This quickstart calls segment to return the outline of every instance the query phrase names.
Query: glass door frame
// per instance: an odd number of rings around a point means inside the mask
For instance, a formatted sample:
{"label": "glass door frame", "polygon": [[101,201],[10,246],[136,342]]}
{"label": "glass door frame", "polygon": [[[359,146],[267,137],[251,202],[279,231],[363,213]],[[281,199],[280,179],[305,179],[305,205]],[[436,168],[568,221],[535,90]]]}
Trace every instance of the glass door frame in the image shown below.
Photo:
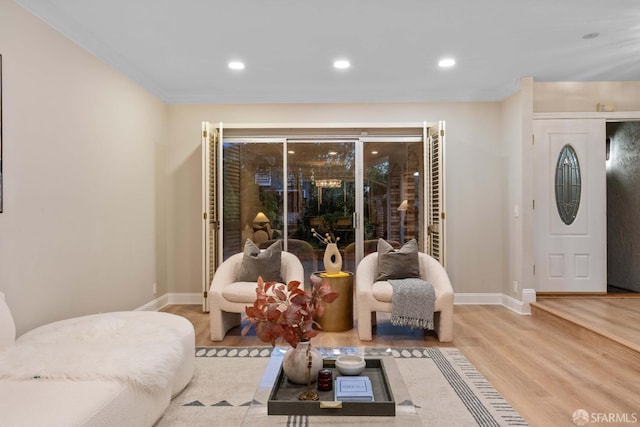
{"label": "glass door frame", "polygon": [[[363,183],[362,160],[362,143],[359,137],[333,137],[329,135],[310,138],[292,137],[287,139],[286,144],[295,147],[296,144],[313,142],[324,143],[354,143],[354,181],[355,185],[354,202],[354,211],[351,213],[352,217],[352,225],[354,229],[354,240],[356,247],[356,258],[357,256],[358,247],[362,246],[363,236],[362,230],[360,229],[358,219],[361,215],[363,204],[362,200],[363,196],[363,191],[362,187]],[[285,157],[285,162],[288,170],[288,164]]]}
{"label": "glass door frame", "polygon": [[[420,195],[420,208],[422,213],[419,218],[419,223],[418,228],[421,237],[418,242],[420,251],[426,250],[426,227],[425,225],[427,212],[428,186],[427,166],[428,148],[427,142],[423,135],[415,135],[413,136],[363,136],[359,138],[360,148],[360,168],[359,175],[361,180],[359,187],[361,193],[359,198],[360,206],[359,212],[364,213],[364,150],[367,143],[385,142],[400,143],[421,143],[422,157],[422,168],[420,171],[422,191]],[[361,227],[359,241],[356,245],[356,264],[364,257],[364,227]]]}
{"label": "glass door frame", "polygon": [[[358,225],[362,210],[363,202],[362,142],[358,137],[333,137],[329,136],[311,137],[292,137],[234,136],[221,138],[219,158],[218,179],[220,184],[219,193],[221,202],[220,209],[224,209],[224,147],[228,144],[263,144],[267,143],[282,144],[282,183],[286,188],[289,172],[289,150],[294,148],[297,144],[317,142],[321,144],[326,143],[344,143],[353,144],[354,156],[354,183],[355,187],[354,198],[354,210],[351,214],[354,231],[354,240],[356,247],[356,257],[363,240],[363,233]],[[285,187],[281,204],[282,214],[282,230],[283,250],[288,251],[289,223],[288,219],[289,211],[289,203]],[[224,214],[220,211],[219,238],[220,249],[219,254],[221,263],[225,257],[224,248]],[[225,254],[229,256],[233,254]]]}
{"label": "glass door frame", "polygon": [[[222,200],[223,184],[223,146],[226,141],[239,142],[275,142],[282,143],[283,157],[283,182],[287,183],[288,165],[288,144],[304,140],[347,140],[355,142],[355,211],[353,215],[354,239],[356,246],[356,262],[360,261],[364,254],[364,229],[363,225],[364,203],[364,176],[363,151],[366,143],[376,141],[415,141],[419,139],[422,144],[422,151],[424,156],[422,178],[421,206],[422,210],[419,227],[421,238],[419,249],[423,251],[427,249],[428,224],[427,218],[429,214],[428,193],[428,142],[426,137],[431,129],[438,129],[441,123],[423,122],[421,123],[372,124],[297,124],[268,125],[260,124],[244,124],[224,125],[220,122],[218,127],[220,142],[218,146],[217,167],[218,173],[216,197]],[[339,131],[342,129],[352,131],[356,129],[389,129],[389,135],[379,136],[375,135],[369,136],[364,132],[359,136],[352,134],[339,137],[333,135],[332,131]],[[286,218],[289,209],[287,197],[283,197],[283,235],[287,237],[288,229],[288,222]],[[410,136],[398,136],[393,134],[393,129],[410,129],[421,130],[421,137],[416,133]],[[219,212],[220,221],[219,225],[218,242],[219,248],[223,247],[224,225],[223,212]],[[236,133],[246,129],[248,136],[224,136],[224,129],[233,129]],[[303,132],[310,129],[317,131],[313,136],[308,136]],[[223,250],[218,250],[218,263],[223,261]],[[303,136],[298,136],[294,133],[300,129]],[[266,129],[269,137],[259,132]],[[218,203],[219,209],[223,210],[223,203]],[[284,246],[286,251],[287,242],[285,237]],[[257,136],[249,136],[255,132]]]}

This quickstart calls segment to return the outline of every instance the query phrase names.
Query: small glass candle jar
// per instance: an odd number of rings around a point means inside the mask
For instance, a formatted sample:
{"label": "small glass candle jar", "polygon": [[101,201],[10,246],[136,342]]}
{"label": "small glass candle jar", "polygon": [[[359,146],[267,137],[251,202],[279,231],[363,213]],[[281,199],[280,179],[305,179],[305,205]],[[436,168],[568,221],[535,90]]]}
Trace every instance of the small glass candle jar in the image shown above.
{"label": "small glass candle jar", "polygon": [[331,391],[333,382],[332,377],[332,371],[329,369],[321,369],[318,373],[318,378],[317,387],[319,391]]}

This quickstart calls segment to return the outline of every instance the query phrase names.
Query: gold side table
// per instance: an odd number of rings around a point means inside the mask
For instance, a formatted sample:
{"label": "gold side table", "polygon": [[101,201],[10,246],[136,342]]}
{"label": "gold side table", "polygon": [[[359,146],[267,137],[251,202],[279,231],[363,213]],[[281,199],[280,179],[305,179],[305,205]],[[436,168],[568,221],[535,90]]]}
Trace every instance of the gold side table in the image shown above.
{"label": "gold side table", "polygon": [[324,315],[315,319],[321,327],[322,332],[339,332],[349,330],[353,328],[353,273],[349,272],[342,272],[334,274],[329,274],[323,271],[312,273],[320,277],[331,285],[332,290],[339,293],[338,298],[329,304],[325,304],[325,310]]}

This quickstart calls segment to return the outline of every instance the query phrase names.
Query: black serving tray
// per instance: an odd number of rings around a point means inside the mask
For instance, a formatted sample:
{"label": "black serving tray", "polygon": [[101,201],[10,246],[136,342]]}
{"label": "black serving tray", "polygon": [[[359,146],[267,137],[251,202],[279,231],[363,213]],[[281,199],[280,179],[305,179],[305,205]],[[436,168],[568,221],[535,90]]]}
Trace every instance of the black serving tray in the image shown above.
{"label": "black serving tray", "polygon": [[359,376],[369,376],[374,394],[374,402],[335,402],[335,378],[340,375],[335,366],[335,359],[324,359],[323,367],[333,371],[333,391],[317,391],[317,382],[311,384],[311,389],[319,394],[320,399],[316,401],[303,401],[298,399],[299,394],[307,389],[307,385],[300,385],[289,382],[281,367],[269,397],[268,404],[268,415],[310,415],[333,416],[395,416],[395,402],[382,359],[376,358],[366,359],[365,369]]}

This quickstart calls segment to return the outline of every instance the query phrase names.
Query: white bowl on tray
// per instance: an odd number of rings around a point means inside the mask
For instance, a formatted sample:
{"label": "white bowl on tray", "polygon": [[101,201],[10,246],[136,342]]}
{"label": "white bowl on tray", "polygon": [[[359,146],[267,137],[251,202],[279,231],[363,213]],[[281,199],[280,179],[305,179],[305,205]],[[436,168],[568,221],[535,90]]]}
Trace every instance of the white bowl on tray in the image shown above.
{"label": "white bowl on tray", "polygon": [[336,359],[335,364],[336,368],[340,374],[347,376],[356,376],[360,374],[364,371],[366,364],[364,357],[357,355],[341,355]]}

